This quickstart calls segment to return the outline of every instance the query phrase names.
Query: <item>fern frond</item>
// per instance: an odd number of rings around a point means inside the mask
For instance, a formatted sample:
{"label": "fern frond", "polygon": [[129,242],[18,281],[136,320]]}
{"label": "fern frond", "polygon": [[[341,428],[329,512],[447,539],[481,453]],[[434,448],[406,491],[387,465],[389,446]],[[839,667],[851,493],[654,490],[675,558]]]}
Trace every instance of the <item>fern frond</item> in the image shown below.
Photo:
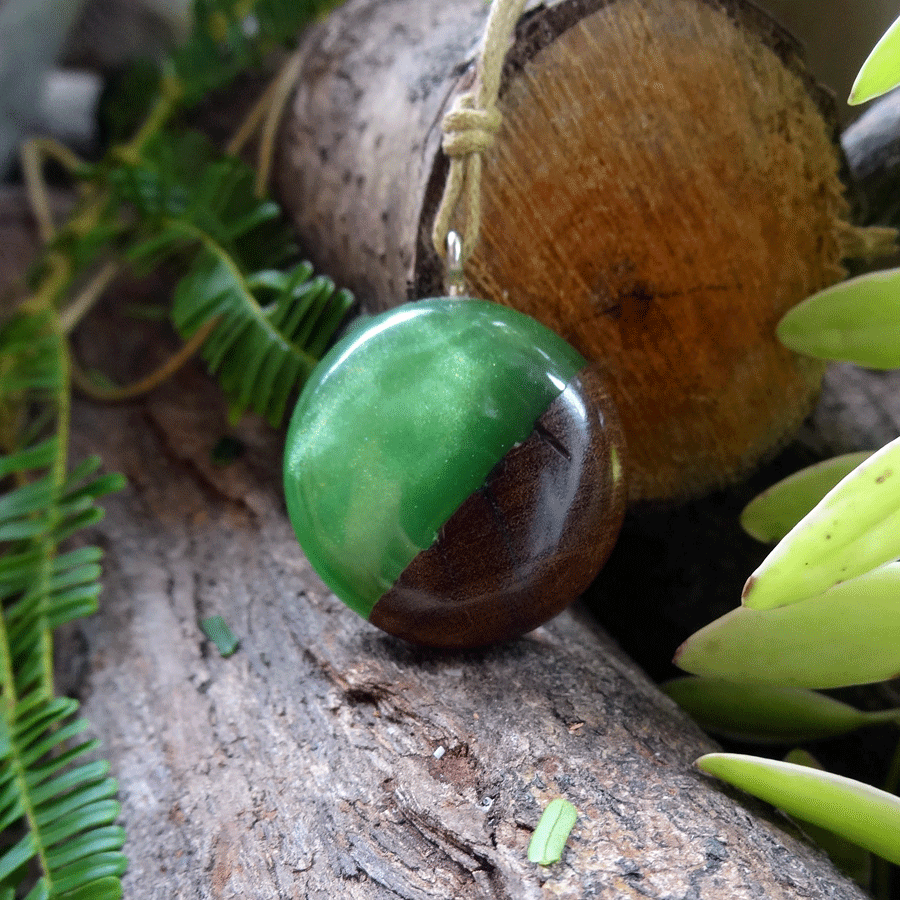
{"label": "fern frond", "polygon": [[338,0],[226,0],[196,0],[194,7],[194,29],[188,41],[173,57],[173,69],[182,89],[184,105],[191,105],[230,82],[239,72],[256,65],[266,51],[295,39],[303,27],[337,4]]}
{"label": "fern frond", "polygon": [[[100,518],[97,499],[122,485],[121,476],[98,474],[99,460],[91,458],[67,472],[67,451],[70,402],[67,345],[55,308],[36,302],[0,326],[0,434],[10,452],[0,458],[0,480],[11,487],[0,498],[0,691],[0,831],[19,836],[0,853],[0,896],[10,895],[37,859],[40,875],[27,898],[120,897],[125,858],[119,851],[125,839],[120,828],[113,843],[111,829],[119,811],[115,782],[107,776],[107,764],[81,761],[97,744],[86,741],[71,749],[66,743],[83,732],[88,723],[76,717],[77,701],[53,696],[52,631],[64,622],[95,612],[99,590],[99,550],[90,546],[59,553],[60,544],[77,531]],[[99,833],[106,835],[102,847],[70,856],[67,848]],[[53,428],[49,437],[31,440],[48,426]]]}
{"label": "fern frond", "polygon": [[0,719],[0,828],[21,825],[22,837],[0,855],[0,885],[18,877],[24,867],[35,857],[39,860],[43,874],[28,896],[73,899],[79,896],[121,898],[120,878],[128,863],[121,851],[125,838],[124,830],[112,824],[121,811],[114,797],[118,784],[108,776],[108,764],[101,761],[80,762],[83,757],[96,748],[97,741],[86,741],[71,749],[65,744],[85,730],[88,722],[75,718],[79,706],[75,700],[47,697],[40,692],[26,696],[12,715]]}
{"label": "fern frond", "polygon": [[[187,276],[181,281],[175,295],[172,314],[175,326],[185,338],[211,319],[218,318],[221,322],[203,347],[203,356],[212,371],[217,373],[234,417],[249,407],[275,425],[282,420],[290,393],[307,377],[353,302],[347,291],[336,291],[333,282],[322,276],[311,278],[311,267],[304,263],[285,273],[267,273],[248,280],[217,247],[211,246],[199,255]],[[255,285],[261,296],[254,294]]]}
{"label": "fern frond", "polygon": [[292,236],[274,202],[254,196],[254,172],[239,159],[220,156],[201,136],[188,134],[151,140],[139,163],[120,169],[112,178],[121,200],[134,206],[144,226],[128,252],[128,260],[135,265],[156,264],[172,254],[194,254],[175,292],[171,316],[177,331],[187,340],[210,320],[218,323],[201,351],[211,371],[217,374],[235,417],[249,408],[276,425],[283,419],[289,396],[304,382],[353,304],[351,295],[323,277],[314,277],[308,263],[295,264],[284,271],[273,269],[295,254]]}

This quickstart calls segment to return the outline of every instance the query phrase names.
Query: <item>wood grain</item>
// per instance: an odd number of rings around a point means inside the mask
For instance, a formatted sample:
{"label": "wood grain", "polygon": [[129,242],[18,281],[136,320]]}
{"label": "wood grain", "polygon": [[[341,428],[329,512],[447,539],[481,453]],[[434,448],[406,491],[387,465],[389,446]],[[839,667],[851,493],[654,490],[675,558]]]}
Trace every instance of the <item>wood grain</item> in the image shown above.
{"label": "wood grain", "polygon": [[419,553],[374,608],[369,621],[389,633],[420,644],[448,648],[476,647],[525,634],[559,613],[584,592],[596,576],[614,546],[625,513],[627,456],[620,424],[605,383],[597,369],[589,367],[576,375],[540,418],[530,436],[508,452],[484,482],[445,523],[431,547]]}
{"label": "wood grain", "polygon": [[[504,120],[496,145],[484,158],[482,239],[466,271],[472,293],[522,309],[553,329],[608,372],[631,450],[631,500],[652,501],[701,495],[746,472],[786,442],[815,402],[824,367],[788,351],[775,340],[774,327],[788,307],[840,277],[846,214],[833,108],[807,72],[797,42],[758,9],[742,0],[558,0],[529,6],[507,63],[501,106]],[[351,0],[303,39],[303,69],[284,128],[276,174],[278,190],[314,263],[354,290],[364,307],[379,309],[440,291],[441,269],[430,242],[431,220],[447,174],[440,148],[440,120],[456,96],[468,87],[487,8],[478,0],[421,3],[417,0]]]}
{"label": "wood grain", "polygon": [[[413,649],[354,616],[319,583],[298,549],[279,492],[281,435],[248,418],[233,430],[215,388],[197,372],[189,371],[145,403],[113,408],[76,405],[73,437],[75,454],[100,453],[106,466],[126,473],[130,487],[106,502],[107,517],[93,532],[107,553],[100,614],[79,624],[59,648],[60,672],[80,699],[118,779],[131,866],[124,885],[129,898],[319,898],[443,900],[570,898],[667,898],[796,900],[801,897],[859,900],[864,896],[786,823],[719,788],[692,769],[693,758],[713,747],[645,677],[578,606],[522,639],[484,651],[445,653]],[[561,864],[545,869],[528,864],[524,852],[543,805],[557,794],[571,799],[580,816]],[[237,653],[225,661],[201,633],[199,619],[221,614],[242,641]],[[224,468],[211,462],[210,451],[224,433],[240,438],[246,450],[238,461]],[[693,592],[704,593],[700,564],[708,549],[697,537]],[[660,608],[675,599],[663,582],[652,590]],[[603,590],[628,590],[610,581]],[[672,573],[688,564],[682,554]]]}

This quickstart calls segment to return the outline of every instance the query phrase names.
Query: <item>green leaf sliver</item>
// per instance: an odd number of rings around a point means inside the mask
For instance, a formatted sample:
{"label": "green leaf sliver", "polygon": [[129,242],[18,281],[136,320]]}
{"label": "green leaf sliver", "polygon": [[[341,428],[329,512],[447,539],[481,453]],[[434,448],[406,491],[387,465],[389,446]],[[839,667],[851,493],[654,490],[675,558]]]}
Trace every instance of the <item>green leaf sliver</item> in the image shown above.
{"label": "green leaf sliver", "polygon": [[553,798],[545,809],[534,832],[528,848],[527,855],[530,862],[546,866],[558,862],[561,858],[568,838],[577,819],[577,811],[573,804],[563,798]]}
{"label": "green leaf sliver", "polygon": [[805,600],[900,557],[900,437],[888,444],[857,467],[823,498],[777,545],[747,581],[742,596],[744,606],[759,610],[771,609]]}
{"label": "green leaf sliver", "polygon": [[900,798],[857,781],[805,766],[739,754],[715,753],[706,755],[695,761],[698,768],[773,805],[788,814],[829,830],[894,863],[900,863]]}
{"label": "green leaf sliver", "polygon": [[900,709],[870,712],[861,710],[822,694],[802,688],[740,683],[701,677],[685,677],[671,680],[661,685],[661,689],[689,714],[705,730],[721,736],[760,743],[794,743],[833,737],[870,725],[900,722]]}
{"label": "green leaf sliver", "polygon": [[704,627],[685,641],[675,655],[675,665],[692,674],[749,683],[824,689],[886,680],[900,675],[900,563],[890,563],[810,598],[778,608],[762,610],[741,606]]}
{"label": "green leaf sliver", "polygon": [[877,43],[863,64],[852,87],[848,101],[852,105],[864,103],[889,91],[900,84],[900,18],[898,18]]}
{"label": "green leaf sliver", "polygon": [[848,362],[874,369],[891,369],[900,367],[900,268],[871,273],[841,282],[810,297],[789,310],[778,325],[777,334],[780,341],[794,351],[823,359]]}

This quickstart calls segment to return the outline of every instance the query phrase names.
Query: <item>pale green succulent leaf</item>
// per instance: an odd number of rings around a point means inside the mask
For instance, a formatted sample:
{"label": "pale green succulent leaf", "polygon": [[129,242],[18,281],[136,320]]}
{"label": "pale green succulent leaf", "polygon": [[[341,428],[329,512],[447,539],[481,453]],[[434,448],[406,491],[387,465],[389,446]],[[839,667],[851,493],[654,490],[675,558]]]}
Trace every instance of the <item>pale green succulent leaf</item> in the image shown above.
{"label": "pale green succulent leaf", "polygon": [[854,578],[900,556],[900,437],[868,458],[835,486],[776,546],[747,581],[741,599],[745,606],[761,610],[792,604],[824,592],[836,585]]}
{"label": "pale green succulent leaf", "polygon": [[877,43],[863,64],[852,87],[848,101],[852,105],[864,103],[889,91],[900,83],[900,18],[898,18]]}
{"label": "pale green succulent leaf", "polygon": [[[872,855],[866,850],[854,843],[820,826],[804,822],[803,831],[809,837],[823,850],[840,870],[864,887],[868,887],[871,883],[872,871]],[[807,751],[801,748],[796,748],[785,755],[783,761],[820,770],[824,769],[820,762]]]}
{"label": "pale green succulent leaf", "polygon": [[833,737],[869,725],[900,721],[900,709],[872,712],[866,712],[814,691],[793,687],[739,683],[704,677],[683,677],[668,681],[660,687],[705,730],[722,737],[762,743],[794,743]]}
{"label": "pale green succulent leaf", "polygon": [[868,452],[857,452],[834,457],[803,469],[776,483],[753,499],[743,510],[740,517],[740,524],[747,533],[761,542],[772,543],[779,541],[805,516],[846,476],[872,454]]}
{"label": "pale green succulent leaf", "polygon": [[788,311],[777,327],[777,336],[782,343],[799,353],[828,360],[849,362],[870,368],[886,370],[900,367],[900,268],[863,275],[841,282],[811,296]]}
{"label": "pale green succulent leaf", "polygon": [[695,762],[701,770],[765,801],[794,817],[826,829],[894,863],[900,863],[900,798],[858,781],[802,765],[739,754],[713,753],[702,757]]}
{"label": "pale green succulent leaf", "polygon": [[688,673],[739,682],[823,689],[882,681],[900,674],[900,563],[891,563],[800,602],[763,611],[742,605],[689,637],[676,653],[675,664]]}

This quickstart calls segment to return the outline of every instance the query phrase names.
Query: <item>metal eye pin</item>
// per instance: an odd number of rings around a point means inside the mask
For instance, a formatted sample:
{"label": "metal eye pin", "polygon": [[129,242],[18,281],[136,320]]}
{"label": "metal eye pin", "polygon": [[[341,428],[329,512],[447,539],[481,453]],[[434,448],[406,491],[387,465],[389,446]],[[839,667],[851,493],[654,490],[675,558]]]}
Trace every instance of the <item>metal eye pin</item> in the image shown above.
{"label": "metal eye pin", "polygon": [[465,280],[462,256],[462,241],[457,231],[449,230],[447,237],[447,267],[445,285],[448,297],[460,297],[465,295]]}

